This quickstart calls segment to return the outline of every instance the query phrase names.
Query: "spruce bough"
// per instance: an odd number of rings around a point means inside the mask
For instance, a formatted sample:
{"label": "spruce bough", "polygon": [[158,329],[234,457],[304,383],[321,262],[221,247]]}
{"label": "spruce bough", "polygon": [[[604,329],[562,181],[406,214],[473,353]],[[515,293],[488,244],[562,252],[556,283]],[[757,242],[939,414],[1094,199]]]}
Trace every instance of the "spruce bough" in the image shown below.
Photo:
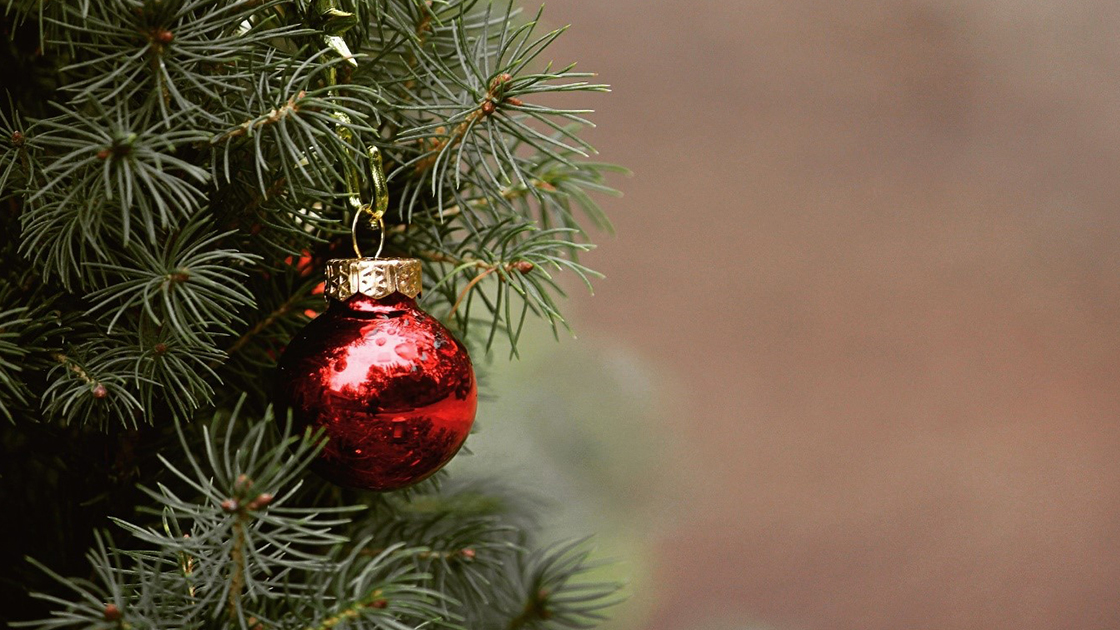
{"label": "spruce bough", "polygon": [[424,305],[482,357],[501,339],[514,355],[527,321],[535,318],[563,328],[558,271],[589,280],[597,274],[579,262],[591,229],[611,229],[595,198],[615,167],[588,159],[595,151],[579,136],[589,110],[558,107],[556,93],[606,91],[588,74],[547,62],[547,47],[561,34],[510,4],[470,0],[6,0],[0,24],[6,36],[0,59],[0,398],[5,575],[0,582],[5,618],[35,628],[420,628],[579,628],[595,626],[617,599],[618,585],[596,582],[585,540],[548,545],[535,537],[535,502],[497,483],[464,482],[444,474],[407,491],[380,495],[341,490],[306,472],[321,445],[317,435],[295,435],[270,409],[269,377],[279,350],[322,304],[317,292],[325,259],[347,256],[352,208],[347,196],[371,146],[383,153],[390,193],[385,252],[420,258],[427,268]]}

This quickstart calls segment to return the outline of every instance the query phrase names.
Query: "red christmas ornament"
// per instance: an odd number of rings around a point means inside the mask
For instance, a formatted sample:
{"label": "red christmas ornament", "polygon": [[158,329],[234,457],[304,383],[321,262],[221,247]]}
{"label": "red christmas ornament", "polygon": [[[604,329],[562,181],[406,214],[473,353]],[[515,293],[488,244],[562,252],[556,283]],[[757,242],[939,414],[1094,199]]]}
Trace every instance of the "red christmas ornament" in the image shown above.
{"label": "red christmas ornament", "polygon": [[325,292],[329,308],[307,325],[289,344],[280,359],[276,405],[281,414],[290,410],[296,428],[323,428],[329,440],[312,469],[338,485],[382,491],[404,488],[429,477],[452,458],[466,440],[476,412],[477,392],[472,365],[466,350],[440,322],[418,308],[414,299],[421,289],[420,262],[414,259],[355,258],[328,261]]}

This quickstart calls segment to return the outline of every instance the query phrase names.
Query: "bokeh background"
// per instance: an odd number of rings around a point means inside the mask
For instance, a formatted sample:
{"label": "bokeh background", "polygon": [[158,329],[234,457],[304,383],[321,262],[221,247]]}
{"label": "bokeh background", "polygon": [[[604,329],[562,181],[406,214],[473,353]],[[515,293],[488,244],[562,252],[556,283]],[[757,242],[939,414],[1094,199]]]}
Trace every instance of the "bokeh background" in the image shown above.
{"label": "bokeh background", "polygon": [[497,397],[482,408],[483,430],[463,467],[509,474],[510,483],[534,484],[554,502],[554,533],[592,532],[632,585],[612,627],[651,630],[827,629],[831,630],[1120,628],[1120,41],[1120,3],[981,0],[702,0],[691,2],[549,0],[546,17],[573,26],[554,48],[557,62],[576,60],[614,86],[612,95],[594,98],[598,127],[589,136],[605,160],[630,166],[635,175],[614,181],[626,196],[606,201],[619,233],[585,260],[608,275],[591,297],[575,286],[570,307],[577,340],[539,335],[518,363],[495,362]]}

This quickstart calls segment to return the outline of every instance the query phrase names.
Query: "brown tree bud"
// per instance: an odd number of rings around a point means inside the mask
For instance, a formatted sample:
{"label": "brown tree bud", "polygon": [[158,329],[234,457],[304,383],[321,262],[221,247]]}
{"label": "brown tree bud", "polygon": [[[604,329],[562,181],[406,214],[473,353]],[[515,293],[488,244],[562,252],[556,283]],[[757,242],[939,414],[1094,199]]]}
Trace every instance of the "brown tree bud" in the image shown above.
{"label": "brown tree bud", "polygon": [[489,86],[489,91],[493,92],[501,87],[506,83],[512,80],[512,76],[508,73],[502,73],[494,78],[491,82]]}
{"label": "brown tree bud", "polygon": [[114,622],[120,620],[123,614],[120,608],[114,604],[108,604],[104,607],[103,616],[106,621]]}
{"label": "brown tree bud", "polygon": [[274,498],[272,494],[268,493],[261,493],[246,506],[250,510],[258,510],[268,506]]}
{"label": "brown tree bud", "polygon": [[549,620],[552,616],[552,612],[547,607],[547,601],[551,593],[548,589],[540,589],[537,594],[536,610],[540,618],[544,620]]}
{"label": "brown tree bud", "polygon": [[104,385],[99,383],[93,387],[92,392],[93,397],[97,399],[103,399],[107,397],[108,392]]}

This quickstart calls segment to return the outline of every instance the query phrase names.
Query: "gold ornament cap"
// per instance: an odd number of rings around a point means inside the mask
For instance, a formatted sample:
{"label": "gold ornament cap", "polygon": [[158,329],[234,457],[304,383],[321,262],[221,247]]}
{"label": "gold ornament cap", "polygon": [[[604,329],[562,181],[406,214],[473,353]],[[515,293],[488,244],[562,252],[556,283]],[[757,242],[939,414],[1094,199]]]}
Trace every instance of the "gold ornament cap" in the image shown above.
{"label": "gold ornament cap", "polygon": [[414,299],[422,290],[422,273],[420,260],[412,258],[353,258],[351,259],[333,259],[326,262],[324,295],[329,299],[345,301],[357,293],[374,299],[380,299],[395,293],[400,293]]}

